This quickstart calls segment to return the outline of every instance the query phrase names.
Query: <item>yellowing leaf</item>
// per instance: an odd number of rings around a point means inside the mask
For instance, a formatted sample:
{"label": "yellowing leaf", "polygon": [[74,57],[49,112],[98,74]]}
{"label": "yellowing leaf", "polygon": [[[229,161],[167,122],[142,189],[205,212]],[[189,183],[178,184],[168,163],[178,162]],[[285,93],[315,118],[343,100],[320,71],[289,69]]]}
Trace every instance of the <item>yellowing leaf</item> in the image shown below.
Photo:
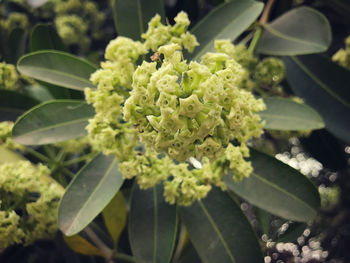
{"label": "yellowing leaf", "polygon": [[64,236],[63,238],[67,245],[74,251],[81,254],[86,255],[92,255],[99,256],[103,257],[103,255],[99,249],[82,237],[78,235],[75,235],[71,236]]}
{"label": "yellowing leaf", "polygon": [[126,225],[127,211],[125,199],[122,193],[120,192],[119,191],[106,207],[103,211],[102,213],[104,220],[106,226],[114,242],[114,244],[117,244],[121,233],[125,226]]}

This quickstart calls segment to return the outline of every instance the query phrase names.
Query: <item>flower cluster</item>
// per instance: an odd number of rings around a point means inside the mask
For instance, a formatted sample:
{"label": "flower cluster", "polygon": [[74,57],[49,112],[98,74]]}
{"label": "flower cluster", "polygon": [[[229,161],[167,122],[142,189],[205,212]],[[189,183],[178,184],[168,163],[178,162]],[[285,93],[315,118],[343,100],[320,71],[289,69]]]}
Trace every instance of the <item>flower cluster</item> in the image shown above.
{"label": "flower cluster", "polygon": [[0,122],[0,145],[4,145],[7,149],[16,150],[24,150],[24,146],[15,142],[12,138],[12,129],[14,125],[14,123],[13,122],[5,121],[4,122]]}
{"label": "flower cluster", "polygon": [[242,80],[242,67],[236,62],[223,53],[208,53],[203,56],[200,63],[192,62],[188,65],[182,58],[179,44],[168,44],[159,48],[158,52],[165,56],[162,64],[158,69],[156,62],[145,62],[137,68],[133,76],[133,88],[124,106],[124,118],[138,127],[140,137],[142,142],[158,152],[164,152],[174,159],[184,161],[193,155],[197,158],[207,157],[211,160],[215,160],[222,155],[230,140],[238,140],[244,148],[246,140],[260,136],[262,129],[259,116],[254,113],[265,109],[262,100],[256,100],[251,93],[237,87]]}
{"label": "flower cluster", "polygon": [[19,86],[18,83],[19,77],[17,73],[16,69],[14,65],[5,63],[6,62],[1,62],[0,65],[0,89],[14,90],[18,90]]}
{"label": "flower cluster", "polygon": [[332,60],[337,63],[341,66],[345,68],[350,70],[350,34],[345,40],[345,49],[341,49],[339,50],[333,55]]}
{"label": "flower cluster", "polygon": [[[33,8],[28,4],[26,0],[13,0],[7,2],[13,2],[22,8],[18,9],[27,11],[22,13],[14,12],[7,17],[6,12],[0,15],[0,29],[8,35],[16,26],[27,30],[30,26],[30,23],[27,14],[30,14],[31,19],[35,18],[39,20],[45,19],[45,20],[54,18],[54,22],[59,35],[66,45],[75,45],[79,47],[81,51],[87,50],[91,43],[92,39],[98,40],[104,37],[105,33],[102,29],[106,19],[104,12],[100,11],[98,6],[95,2],[88,0],[50,0],[37,8]],[[0,7],[6,7],[6,3],[2,3]]]}
{"label": "flower cluster", "polygon": [[59,184],[49,177],[50,172],[48,168],[42,165],[35,166],[27,161],[20,161],[16,163],[6,163],[0,165],[0,248],[5,248],[11,245],[23,243],[27,245],[33,243],[36,239],[50,238],[55,234],[58,228],[57,223],[57,213],[58,203],[63,194],[64,190]]}
{"label": "flower cluster", "polygon": [[[90,120],[87,129],[94,148],[102,150],[105,155],[113,154],[120,160],[119,168],[125,178],[130,179],[135,177],[141,188],[148,188],[160,183],[164,185],[164,196],[166,201],[172,204],[189,205],[195,201],[205,197],[213,185],[226,189],[221,177],[229,171],[233,172],[234,180],[241,180],[252,172],[251,164],[244,159],[250,155],[246,143],[251,138],[260,136],[263,124],[256,113],[264,109],[265,105],[261,99],[255,99],[251,92],[241,88],[247,76],[247,71],[231,56],[222,52],[204,54],[200,62],[188,62],[183,59],[182,49],[192,51],[198,44],[194,36],[187,32],[189,22],[186,13],[182,12],[177,15],[174,26],[161,24],[158,14],[151,20],[147,32],[141,36],[145,42],[139,42],[123,37],[118,37],[107,46],[105,55],[106,61],[101,63],[101,68],[90,77],[98,89],[85,89],[86,101],[94,106],[96,113],[94,118]],[[202,161],[202,169],[194,169],[185,161],[194,156]],[[145,60],[145,55],[155,51],[149,62]],[[137,66],[142,58],[142,64]]]}

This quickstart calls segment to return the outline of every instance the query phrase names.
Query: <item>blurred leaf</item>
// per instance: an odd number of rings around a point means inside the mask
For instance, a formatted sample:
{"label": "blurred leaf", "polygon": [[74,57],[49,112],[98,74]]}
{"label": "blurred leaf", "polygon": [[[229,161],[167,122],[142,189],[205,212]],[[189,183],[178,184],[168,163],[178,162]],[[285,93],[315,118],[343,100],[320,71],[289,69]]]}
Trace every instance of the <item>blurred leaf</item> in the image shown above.
{"label": "blurred leaf", "polygon": [[33,29],[31,34],[30,43],[30,47],[32,52],[40,50],[51,49],[65,51],[66,49],[63,43],[63,42],[57,33],[54,27],[50,24],[37,24]]}
{"label": "blurred leaf", "polygon": [[321,13],[314,9],[305,6],[293,9],[279,17],[271,23],[264,25],[264,30],[257,47],[256,51],[264,54],[281,56],[288,55],[298,55],[323,52],[327,50],[331,43],[332,38],[331,27],[326,17]]}
{"label": "blurred leaf", "polygon": [[288,99],[276,97],[264,97],[263,99],[267,107],[265,111],[259,113],[262,119],[266,121],[264,128],[274,130],[307,130],[320,129],[326,127],[322,119],[318,113],[313,109],[305,104],[301,104]]}
{"label": "blurred leaf", "polygon": [[83,59],[61,51],[46,50],[44,51],[38,51],[24,55],[26,56],[21,57],[17,64],[17,67],[20,72],[33,78],[63,87],[82,91],[86,88],[95,88],[95,86],[89,81],[90,75],[98,69],[93,64]]}
{"label": "blurred leaf", "polygon": [[138,263],[158,262],[165,263],[170,262],[174,247],[176,238],[177,223],[176,206],[166,203],[162,194],[161,187],[160,185],[146,190],[141,190],[135,181],[132,193],[129,223],[129,235],[130,243],[133,255]]}
{"label": "blurred leaf", "polygon": [[103,257],[104,256],[99,249],[82,237],[78,235],[75,235],[71,236],[63,236],[63,238],[66,243],[71,249],[77,253],[85,255],[92,255],[99,256]]}
{"label": "blurred leaf", "polygon": [[104,209],[102,212],[105,224],[108,230],[110,235],[114,241],[115,247],[117,247],[118,241],[121,234],[126,224],[127,214],[126,202],[124,197],[122,193],[118,192],[114,197]]}
{"label": "blurred leaf", "polygon": [[2,145],[0,145],[0,164],[9,163],[17,162],[25,159],[24,157],[18,154],[17,153],[6,148]]}
{"label": "blurred leaf", "polygon": [[85,228],[108,204],[119,190],[123,182],[123,178],[118,169],[118,162],[114,156],[106,156],[100,154],[82,168],[77,174],[68,186],[59,206],[58,217],[58,223],[60,228],[63,233],[69,236],[76,234]]}
{"label": "blurred leaf", "polygon": [[349,71],[335,64],[327,58],[317,55],[307,55],[309,56],[287,57],[283,58],[287,69],[287,79],[291,87],[296,95],[304,99],[306,103],[318,111],[325,121],[327,129],[336,136],[350,144],[350,91],[349,87],[350,79],[350,75]]}
{"label": "blurred leaf", "polygon": [[280,235],[276,241],[277,242],[284,242],[282,243],[294,242],[302,235],[304,231],[307,227],[307,224],[303,223],[289,223],[289,227],[288,228],[284,233]]}
{"label": "blurred leaf", "polygon": [[27,38],[27,34],[25,30],[21,28],[14,28],[11,32],[9,36],[8,44],[9,56],[10,57],[4,59],[11,64],[16,64],[18,60],[25,52]]}
{"label": "blurred leaf", "polygon": [[225,175],[224,179],[226,186],[240,197],[245,199],[252,204],[273,214],[281,217],[287,219],[300,222],[305,222],[313,220],[317,214],[317,211],[320,205],[320,199],[318,191],[311,181],[302,174],[289,166],[274,158],[252,149],[250,151],[252,165],[254,169],[253,173],[248,177],[239,182],[234,182],[232,174]]}
{"label": "blurred leaf", "polygon": [[16,122],[12,132],[15,142],[26,145],[39,145],[59,142],[80,137],[87,134],[85,128],[88,124],[88,120],[94,116],[94,110],[92,106],[87,104],[83,101],[75,100],[55,100],[51,101],[45,102],[33,108],[22,115]]}
{"label": "blurred leaf", "polygon": [[147,31],[149,21],[154,15],[159,14],[163,20],[165,16],[164,5],[164,0],[150,0],[146,1],[136,0],[112,0],[113,15],[116,29],[118,35],[128,37],[134,40],[141,40],[141,34]]}
{"label": "blurred leaf", "polygon": [[34,84],[35,85],[26,86],[24,90],[24,94],[25,94],[41,102],[42,102],[55,99],[55,97],[49,92],[47,88],[40,85]]}
{"label": "blurred leaf", "polygon": [[254,232],[250,224],[239,207],[226,192],[224,192],[217,188],[213,188],[205,199],[197,202],[188,207],[179,207],[180,215],[187,229],[191,240],[197,252],[204,263],[218,262],[223,263],[230,262],[234,263],[238,262],[253,263],[263,262],[262,255],[258,241]]}
{"label": "blurred leaf", "polygon": [[234,40],[250,26],[260,14],[263,8],[263,3],[249,0],[233,0],[229,2],[221,5],[212,11],[196,25],[194,27],[191,31],[197,38],[200,46],[196,48],[192,54],[189,54],[188,58],[197,60],[205,53],[214,49],[214,41],[218,39],[227,39]]}

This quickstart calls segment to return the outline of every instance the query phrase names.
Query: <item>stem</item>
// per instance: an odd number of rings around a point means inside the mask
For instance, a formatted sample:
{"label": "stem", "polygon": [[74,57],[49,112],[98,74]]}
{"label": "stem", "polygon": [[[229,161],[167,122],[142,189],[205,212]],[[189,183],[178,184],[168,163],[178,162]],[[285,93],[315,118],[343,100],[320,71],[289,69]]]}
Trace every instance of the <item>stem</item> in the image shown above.
{"label": "stem", "polygon": [[96,153],[92,153],[84,155],[83,155],[77,158],[69,160],[63,163],[64,166],[70,166],[74,164],[79,163],[83,161],[85,161],[90,158],[96,155]]}
{"label": "stem", "polygon": [[50,161],[51,160],[42,154],[29,147],[25,147],[25,151],[32,155],[33,156],[39,159],[44,162],[46,162],[46,163]]}
{"label": "stem", "polygon": [[75,174],[71,172],[71,171],[66,168],[61,168],[61,171],[65,174],[71,178],[72,178],[76,175]]}
{"label": "stem", "polygon": [[48,156],[53,160],[55,159],[55,154],[51,147],[46,145],[43,146],[43,147]]}
{"label": "stem", "polygon": [[110,263],[114,262],[113,259],[113,250],[108,247],[95,233],[90,227],[86,227],[84,231],[94,243],[98,248],[104,256],[106,260],[106,262]]}
{"label": "stem", "polygon": [[265,25],[267,22],[269,18],[269,16],[271,12],[271,10],[275,2],[275,0],[268,0],[268,1],[265,7],[262,15],[259,21],[261,25]]}
{"label": "stem", "polygon": [[262,31],[263,31],[261,26],[259,26],[256,30],[254,34],[254,36],[252,40],[248,49],[249,53],[252,54],[253,54],[261,37],[262,33]]}
{"label": "stem", "polygon": [[245,45],[248,41],[252,39],[253,35],[253,33],[251,32],[241,40],[238,44],[239,45]]}

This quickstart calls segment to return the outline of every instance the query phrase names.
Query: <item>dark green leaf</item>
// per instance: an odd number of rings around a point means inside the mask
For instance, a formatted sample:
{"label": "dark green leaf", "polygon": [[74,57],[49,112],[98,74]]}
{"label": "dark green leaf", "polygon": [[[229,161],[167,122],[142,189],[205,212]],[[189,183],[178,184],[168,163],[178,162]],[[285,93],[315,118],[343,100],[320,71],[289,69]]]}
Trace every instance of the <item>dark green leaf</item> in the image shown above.
{"label": "dark green leaf", "polygon": [[298,7],[282,15],[272,22],[264,26],[264,30],[257,47],[257,52],[270,55],[297,55],[322,52],[327,50],[331,43],[332,36],[331,32],[331,28],[327,19],[325,16],[316,10],[308,7]]}
{"label": "dark green leaf", "polygon": [[85,228],[104,208],[112,199],[119,190],[123,182],[123,178],[118,169],[118,161],[112,156],[105,156],[100,154],[82,168],[68,186],[60,204],[58,215],[58,224],[63,233],[69,236],[76,234]]}
{"label": "dark green leaf", "polygon": [[55,99],[55,97],[44,87],[40,85],[36,85],[36,84],[34,85],[26,86],[24,90],[24,93],[29,96],[41,102],[42,102]]}
{"label": "dark green leaf", "polygon": [[18,60],[25,52],[27,38],[27,34],[25,30],[21,28],[16,28],[11,31],[8,42],[9,56],[10,56],[7,60],[8,62],[12,64],[16,64]]}
{"label": "dark green leaf", "polygon": [[17,65],[18,69],[21,73],[36,79],[67,88],[79,90],[83,90],[87,87],[92,88],[96,88],[89,80],[91,74],[95,72],[97,68],[89,62],[80,58],[64,52],[51,50],[49,51],[37,51],[26,55],[20,58]]}
{"label": "dark green leaf", "polygon": [[39,103],[39,101],[28,96],[17,92],[16,91],[4,90],[0,89],[0,111],[7,111],[7,112],[11,111],[19,113],[21,113],[33,107]]}
{"label": "dark green leaf", "polygon": [[266,121],[264,128],[274,130],[309,130],[320,129],[326,127],[322,119],[317,112],[310,107],[305,104],[301,104],[288,99],[273,97],[263,97],[264,101],[267,107],[265,111],[259,113],[262,119]]}
{"label": "dark green leaf", "polygon": [[21,116],[16,122],[12,133],[15,141],[21,144],[28,145],[39,145],[59,142],[80,137],[87,134],[85,128],[88,124],[88,120],[94,116],[94,110],[92,106],[87,104],[83,101],[75,100],[53,100],[41,104],[33,108]]}
{"label": "dark green leaf", "polygon": [[165,16],[164,7],[164,0],[150,0],[146,1],[138,0],[113,0],[112,5],[115,25],[118,35],[125,36],[133,39],[134,40],[140,40],[142,33],[146,32],[148,22],[155,14],[159,14],[163,20]]}
{"label": "dark green leaf", "polygon": [[65,51],[66,49],[63,43],[63,42],[52,25],[48,24],[37,24],[33,29],[31,34],[30,43],[31,50],[32,52],[40,50],[51,49]]}
{"label": "dark green leaf", "polygon": [[172,206],[165,202],[160,185],[146,190],[141,190],[136,182],[135,182],[132,193],[131,200],[131,204],[129,222],[129,237],[132,251],[137,263],[143,263],[154,262],[165,263],[170,262],[174,247],[176,236],[177,223],[176,206]]}
{"label": "dark green leaf", "polygon": [[256,218],[259,223],[262,233],[268,235],[268,237],[270,232],[271,226],[271,214],[262,209],[256,207],[254,210],[255,210],[255,214]]}
{"label": "dark green leaf", "polygon": [[252,204],[271,213],[286,219],[302,222],[306,222],[314,219],[320,204],[320,198],[317,190],[310,180],[296,170],[274,158],[254,150],[251,150],[251,159],[254,171],[249,177],[239,182],[234,182],[232,174],[228,174],[224,178],[225,183],[229,189]]}
{"label": "dark green leaf", "polygon": [[179,209],[181,217],[188,231],[191,240],[197,252],[204,263],[211,263],[215,262],[226,263],[232,262],[233,263],[256,263],[263,262],[262,254],[260,250],[259,243],[251,226],[239,207],[231,198],[227,193],[223,192],[217,188],[213,188],[204,200],[197,202],[188,207],[182,207]]}
{"label": "dark green leaf", "polygon": [[282,243],[294,242],[302,235],[304,231],[307,227],[307,224],[303,223],[290,223],[287,230],[282,234],[280,235],[276,241],[277,242],[284,242]]}
{"label": "dark green leaf", "polygon": [[260,14],[263,8],[263,3],[249,0],[233,0],[228,3],[225,3],[213,10],[192,29],[192,33],[196,36],[200,46],[195,49],[193,53],[188,56],[189,58],[198,60],[204,53],[211,51],[214,47],[214,41],[217,39],[227,39],[234,40],[250,26]]}
{"label": "dark green leaf", "polygon": [[306,103],[318,111],[326,123],[326,128],[337,137],[349,143],[350,141],[350,91],[349,87],[350,79],[350,75],[349,71],[339,66],[332,62],[327,58],[317,55],[310,55],[306,56],[290,57],[283,58],[287,68],[287,79],[293,90],[296,95],[304,99]]}

